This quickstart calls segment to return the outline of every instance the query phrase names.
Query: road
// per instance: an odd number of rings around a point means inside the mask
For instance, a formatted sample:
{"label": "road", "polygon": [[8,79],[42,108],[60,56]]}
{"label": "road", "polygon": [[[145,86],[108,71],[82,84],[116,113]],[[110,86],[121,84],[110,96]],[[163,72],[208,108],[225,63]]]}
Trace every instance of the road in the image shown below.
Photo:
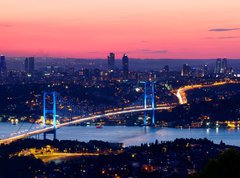
{"label": "road", "polygon": [[189,85],[181,87],[178,89],[172,92],[177,96],[177,97],[179,101],[179,104],[187,104],[188,102],[186,94],[186,92],[190,90],[204,88],[218,86],[227,84],[231,84],[238,83],[238,82],[230,80],[230,81],[221,82],[217,82],[210,84],[203,84]]}
{"label": "road", "polygon": [[[120,110],[120,108],[108,111],[103,114],[95,115],[90,116],[83,118],[80,116],[74,117],[73,116],[72,121],[64,123],[59,124],[57,125],[57,129],[63,127],[83,122],[94,120],[105,117],[130,113],[137,112],[141,112],[147,110],[152,110],[152,108],[143,109],[142,106],[136,106],[134,107],[130,107],[125,110]],[[188,85],[180,88],[172,92],[178,97],[179,103],[180,104],[186,104],[188,103],[187,99],[186,94],[187,91],[199,88],[203,88],[216,86],[228,84],[233,83],[239,83],[235,81],[227,81],[223,82],[217,82],[210,84],[206,84]],[[7,144],[17,140],[40,134],[46,132],[52,131],[54,128],[53,126],[49,126],[47,127],[43,127],[33,131],[23,133],[0,140],[0,144]],[[157,105],[159,106],[155,109],[158,110],[167,110],[172,108],[175,106]]]}
{"label": "road", "polygon": [[[142,112],[146,110],[152,110],[152,108],[147,108],[147,109],[136,107],[138,109],[133,109],[120,111],[116,111],[98,115],[94,115],[89,117],[83,118],[80,117],[82,116],[78,116],[71,118],[74,120],[66,123],[62,123],[57,125],[57,129],[63,127],[67,126],[72,125],[83,122],[94,120],[105,117],[130,113],[138,112]],[[48,126],[50,127],[44,127],[40,129],[32,131],[25,133],[20,134],[15,136],[13,136],[0,140],[0,144],[7,144],[12,142],[18,140],[29,137],[31,136],[40,134],[46,132],[52,131],[55,128],[52,126]],[[154,110],[167,110],[172,108],[172,106],[161,106],[159,107],[158,107]]]}

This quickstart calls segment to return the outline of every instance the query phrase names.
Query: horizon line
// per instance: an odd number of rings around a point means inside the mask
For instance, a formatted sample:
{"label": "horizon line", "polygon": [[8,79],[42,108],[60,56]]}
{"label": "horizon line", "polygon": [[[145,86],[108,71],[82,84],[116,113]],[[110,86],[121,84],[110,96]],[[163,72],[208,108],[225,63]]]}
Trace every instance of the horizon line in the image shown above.
{"label": "horizon line", "polygon": [[[134,60],[215,60],[220,58],[221,59],[225,58],[229,60],[240,60],[240,56],[239,58],[228,58],[224,57],[208,58],[138,58],[134,57],[134,58],[129,57],[129,59]],[[107,58],[95,58],[79,57],[55,57],[53,56],[49,57],[29,55],[30,56],[9,56],[2,54],[0,54],[6,57],[7,58],[25,58],[30,57],[39,58],[54,59],[52,58],[61,59],[70,59],[87,60],[107,60]],[[122,60],[122,58],[115,58],[115,60]]]}

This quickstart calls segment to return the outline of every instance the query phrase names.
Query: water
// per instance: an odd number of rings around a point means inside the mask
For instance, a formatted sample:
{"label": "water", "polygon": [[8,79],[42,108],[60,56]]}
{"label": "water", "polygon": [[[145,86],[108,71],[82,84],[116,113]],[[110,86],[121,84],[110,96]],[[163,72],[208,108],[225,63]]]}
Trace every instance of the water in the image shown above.
{"label": "water", "polygon": [[[222,128],[216,129],[215,128],[207,129],[202,128],[198,129],[191,129],[169,128],[133,127],[119,126],[105,126],[101,129],[97,129],[93,126],[86,127],[82,126],[69,126],[57,130],[57,138],[63,140],[76,140],[83,141],[96,140],[100,140],[112,142],[120,142],[125,144],[125,146],[139,145],[142,143],[148,143],[155,142],[156,138],[159,141],[172,141],[178,138],[207,138],[219,144],[221,140],[225,143],[231,145],[240,146],[240,130],[236,129],[232,130]],[[6,137],[12,132],[16,132],[19,128],[21,124],[15,125],[8,123],[0,123],[0,138]],[[26,130],[35,127],[28,123],[24,123],[20,130]]]}

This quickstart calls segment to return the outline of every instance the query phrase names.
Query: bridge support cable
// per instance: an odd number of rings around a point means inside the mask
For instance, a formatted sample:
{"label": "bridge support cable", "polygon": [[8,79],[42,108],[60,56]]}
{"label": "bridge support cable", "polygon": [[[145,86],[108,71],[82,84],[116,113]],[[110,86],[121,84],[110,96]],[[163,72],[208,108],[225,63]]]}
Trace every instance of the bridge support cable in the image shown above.
{"label": "bridge support cable", "polygon": [[[19,130],[20,132],[25,122],[21,122],[21,124],[17,124],[20,126],[18,127],[17,127],[16,131],[13,132],[9,135],[14,135],[18,134]],[[24,115],[22,114],[26,111],[23,111],[23,112],[18,115]]]}
{"label": "bridge support cable", "polygon": [[58,101],[59,107],[57,107],[57,112],[58,120],[60,123],[60,119],[62,123],[63,122],[72,121],[75,116],[87,116],[88,114],[88,112],[84,109],[84,106],[80,106],[79,103],[75,103],[69,98],[65,98],[58,95]]}

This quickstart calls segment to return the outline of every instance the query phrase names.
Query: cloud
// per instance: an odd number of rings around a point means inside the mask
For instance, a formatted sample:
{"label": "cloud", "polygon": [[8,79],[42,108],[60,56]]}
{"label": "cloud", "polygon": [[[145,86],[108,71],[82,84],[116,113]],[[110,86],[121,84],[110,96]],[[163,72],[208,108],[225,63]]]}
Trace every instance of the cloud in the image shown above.
{"label": "cloud", "polygon": [[166,50],[153,50],[145,49],[141,49],[137,51],[145,53],[157,54],[161,54],[168,53],[168,51]]}
{"label": "cloud", "polygon": [[219,39],[223,39],[221,40],[228,39],[236,39],[240,38],[240,36],[224,36],[220,37],[208,37],[205,39],[211,39],[209,40],[214,39],[212,40]]}
{"label": "cloud", "polygon": [[7,24],[0,24],[0,27],[4,27],[8,28],[13,27],[13,25]]}
{"label": "cloud", "polygon": [[240,28],[212,28],[214,29],[210,29],[207,31],[218,32],[222,32],[229,31],[233,31],[240,30]]}

